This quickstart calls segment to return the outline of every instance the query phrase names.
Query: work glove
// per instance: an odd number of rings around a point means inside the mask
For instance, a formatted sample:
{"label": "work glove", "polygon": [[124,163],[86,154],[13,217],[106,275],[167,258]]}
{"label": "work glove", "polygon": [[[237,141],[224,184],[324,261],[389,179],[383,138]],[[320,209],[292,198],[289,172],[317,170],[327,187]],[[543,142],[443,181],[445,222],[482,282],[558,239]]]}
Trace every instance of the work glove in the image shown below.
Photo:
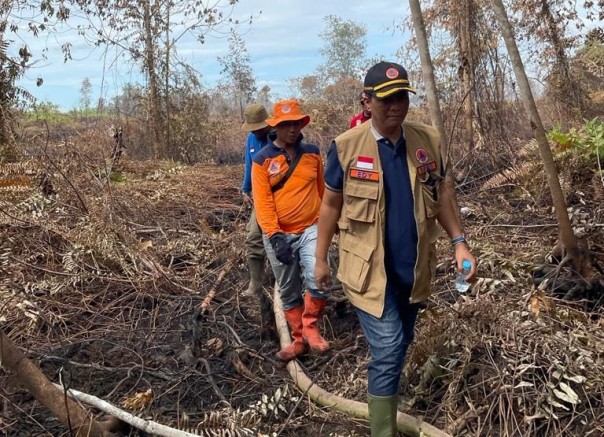
{"label": "work glove", "polygon": [[294,263],[294,257],[293,250],[291,246],[286,240],[284,234],[278,233],[270,237],[269,240],[274,251],[277,259],[282,263],[288,265]]}

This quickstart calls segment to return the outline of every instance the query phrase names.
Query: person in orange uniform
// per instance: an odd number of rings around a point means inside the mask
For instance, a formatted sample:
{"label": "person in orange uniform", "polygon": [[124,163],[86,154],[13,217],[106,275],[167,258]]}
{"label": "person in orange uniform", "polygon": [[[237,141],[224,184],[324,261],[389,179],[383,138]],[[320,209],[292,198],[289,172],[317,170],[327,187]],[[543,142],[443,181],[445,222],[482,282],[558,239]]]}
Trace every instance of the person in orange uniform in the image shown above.
{"label": "person in orange uniform", "polygon": [[323,166],[319,148],[315,145],[304,142],[301,131],[310,121],[310,116],[302,113],[297,100],[283,100],[274,104],[273,117],[265,120],[275,131],[268,135],[271,142],[254,156],[252,167],[252,184],[253,200],[267,255],[279,287],[285,316],[291,331],[293,343],[277,353],[277,359],[287,362],[306,352],[310,348],[313,352],[322,353],[329,349],[329,344],[319,333],[318,321],[326,304],[327,293],[318,289],[314,279],[315,254],[319,211],[324,191]]}

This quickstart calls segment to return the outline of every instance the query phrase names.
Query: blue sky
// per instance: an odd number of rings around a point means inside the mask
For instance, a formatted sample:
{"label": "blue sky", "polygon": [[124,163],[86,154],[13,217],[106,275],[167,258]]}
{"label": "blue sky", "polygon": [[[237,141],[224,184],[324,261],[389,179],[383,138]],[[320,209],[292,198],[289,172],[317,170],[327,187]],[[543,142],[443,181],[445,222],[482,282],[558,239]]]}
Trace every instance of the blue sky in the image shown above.
{"label": "blue sky", "polygon": [[[267,83],[273,96],[283,96],[289,94],[288,79],[313,72],[322,61],[320,52],[323,42],[318,35],[324,28],[324,16],[333,15],[365,25],[367,29],[367,57],[378,56],[394,60],[396,53],[410,37],[396,27],[409,15],[405,2],[374,0],[370,1],[332,0],[322,2],[282,0],[240,0],[233,12],[233,18],[256,17],[250,29],[241,37],[245,40],[259,89]],[[141,81],[137,68],[124,64],[115,69],[116,56],[115,52],[104,53],[100,48],[94,49],[79,41],[74,31],[64,31],[50,38],[27,41],[35,55],[46,45],[49,52],[47,60],[40,60],[19,84],[39,99],[57,104],[63,109],[79,107],[81,84],[87,76],[93,85],[93,103],[102,93],[107,99],[120,92],[124,85]],[[226,53],[228,46],[227,37],[210,37],[202,45],[195,41],[182,41],[178,46],[179,55],[201,73],[201,82],[208,87],[214,86],[220,77],[220,66],[216,58]],[[68,41],[72,43],[73,60],[64,63],[59,44]],[[44,78],[44,83],[40,88],[35,85],[38,76]]]}

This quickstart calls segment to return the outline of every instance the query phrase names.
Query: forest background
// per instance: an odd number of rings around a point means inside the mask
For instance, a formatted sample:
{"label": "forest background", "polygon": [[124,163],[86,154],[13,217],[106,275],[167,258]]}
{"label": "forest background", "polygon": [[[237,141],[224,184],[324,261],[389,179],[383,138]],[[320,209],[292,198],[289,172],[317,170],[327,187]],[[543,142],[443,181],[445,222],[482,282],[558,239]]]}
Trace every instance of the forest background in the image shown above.
{"label": "forest background", "polygon": [[[137,392],[142,378],[158,393],[147,413],[182,425],[182,412],[161,405],[177,403],[199,419],[212,407],[242,407],[261,392],[256,411],[273,404],[265,433],[316,433],[331,423],[331,435],[363,435],[363,424],[356,423],[346,432],[346,419],[328,418],[310,428],[295,414],[300,402],[289,392],[290,417],[278,416],[283,378],[269,384],[257,373],[246,374],[244,369],[255,367],[270,375],[270,345],[252,336],[249,345],[263,352],[260,358],[242,346],[247,337],[224,338],[225,323],[234,333],[259,321],[258,313],[233,301],[246,278],[241,251],[245,211],[238,196],[245,133],[240,130],[243,107],[254,100],[270,108],[273,101],[269,87],[258,88],[246,44],[229,12],[238,2],[202,2],[118,1],[94,2],[82,1],[2,3],[0,100],[1,278],[3,345],[14,341],[55,381],[68,363],[71,381],[115,402]],[[434,340],[414,348],[409,365],[409,410],[455,435],[588,435],[600,431],[604,415],[601,365],[602,221],[604,134],[604,2],[515,0],[504,3],[529,76],[528,96],[492,2],[469,0],[421,2],[428,45],[422,44],[416,18],[399,23],[402,28],[415,30],[414,39],[402,41],[399,57],[420,89],[409,118],[436,124],[425,65],[411,54],[429,48],[451,172],[464,204],[463,214],[480,258],[483,281],[474,288],[473,300],[461,307],[441,277],[428,321],[420,322],[420,333]],[[24,28],[19,10],[35,11],[37,18],[26,23],[27,32],[42,38],[77,15],[82,38],[95,45],[116,47],[139,68],[145,83],[129,85],[111,101],[92,102],[90,80],[81,81],[81,106],[65,113],[51,102],[39,102],[18,84],[35,55],[11,35]],[[320,24],[323,62],[312,74],[291,78],[291,95],[299,98],[313,120],[304,133],[324,150],[357,110],[364,70],[378,59],[368,59],[364,24],[328,15]],[[202,41],[210,32],[228,31],[230,48],[220,59],[225,79],[213,89],[202,84],[193,68],[177,60],[174,28],[189,32]],[[358,345],[354,321],[345,318],[332,332],[344,352],[329,359],[333,369],[317,381],[352,397],[363,398],[363,369],[367,357]],[[55,435],[63,432],[23,390],[6,384],[1,424],[8,433],[35,429]],[[181,321],[224,280],[228,285],[204,326],[204,342],[195,337],[196,329]],[[107,375],[125,371],[130,360],[116,345],[144,359],[138,380],[129,372],[114,386]],[[167,346],[181,343],[187,331],[203,356],[196,362]],[[510,324],[531,331],[510,347],[501,331]],[[206,378],[212,388],[199,399],[186,388],[193,378]],[[242,400],[235,395],[235,373],[254,383]],[[224,378],[216,383],[208,367],[220,368]],[[517,230],[538,240],[525,247]],[[157,368],[184,365],[185,370],[158,373]],[[440,274],[451,271],[449,259],[440,259]],[[541,338],[549,350],[538,350],[531,338]],[[493,243],[493,229],[508,229]],[[509,347],[517,354],[510,372]],[[177,386],[178,395],[156,381]],[[532,98],[538,109],[537,118],[530,110]],[[241,367],[235,358],[248,354]],[[311,371],[322,363],[306,362]],[[543,150],[540,132],[548,134]],[[450,326],[451,339],[441,335]],[[338,370],[350,379],[338,380]]]}

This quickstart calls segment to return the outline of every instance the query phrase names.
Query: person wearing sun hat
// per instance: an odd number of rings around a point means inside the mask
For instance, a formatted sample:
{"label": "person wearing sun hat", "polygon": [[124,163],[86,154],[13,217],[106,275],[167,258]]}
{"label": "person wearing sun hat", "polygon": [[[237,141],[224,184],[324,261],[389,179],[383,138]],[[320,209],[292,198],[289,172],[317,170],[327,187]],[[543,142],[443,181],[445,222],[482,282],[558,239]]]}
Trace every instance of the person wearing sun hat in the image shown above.
{"label": "person wearing sun hat", "polygon": [[396,420],[400,377],[406,353],[414,337],[414,328],[420,304],[430,296],[430,285],[436,263],[435,242],[439,235],[437,221],[450,236],[458,269],[465,258],[473,264],[468,280],[474,280],[476,261],[469,250],[453,205],[454,192],[442,183],[445,173],[441,160],[440,141],[437,131],[430,126],[405,120],[409,109],[409,93],[416,93],[402,65],[390,62],[378,62],[367,71],[364,82],[364,90],[372,116],[370,120],[338,136],[328,150],[325,174],[326,187],[320,213],[316,254],[315,279],[319,289],[330,289],[331,277],[327,259],[328,249],[335,231],[339,229],[340,268],[337,275],[343,285],[345,294],[354,307],[370,349],[371,359],[368,366],[368,401],[371,436],[387,437],[398,435]]}
{"label": "person wearing sun hat", "polygon": [[272,117],[265,121],[275,130],[268,137],[272,142],[255,156],[252,167],[252,180],[253,198],[259,225],[262,230],[265,249],[279,288],[285,316],[291,331],[292,344],[280,350],[276,357],[282,361],[289,361],[306,352],[309,347],[314,353],[324,353],[330,348],[329,343],[320,335],[318,323],[326,303],[327,294],[318,289],[314,280],[314,272],[318,214],[325,186],[323,176],[324,169],[319,148],[315,145],[304,142],[301,131],[310,121],[310,116],[302,112],[298,101],[291,99],[277,102],[274,106]]}
{"label": "person wearing sun hat", "polygon": [[244,203],[252,207],[250,217],[246,227],[246,238],[245,242],[250,280],[248,288],[241,293],[241,297],[252,297],[258,295],[264,278],[265,252],[262,238],[262,234],[257,221],[256,214],[251,197],[252,193],[251,170],[254,156],[270,142],[268,135],[271,128],[266,121],[269,116],[264,106],[260,104],[249,104],[244,111],[244,121],[242,125],[242,130],[248,133],[245,146],[244,158],[245,162],[243,181],[241,189]]}

